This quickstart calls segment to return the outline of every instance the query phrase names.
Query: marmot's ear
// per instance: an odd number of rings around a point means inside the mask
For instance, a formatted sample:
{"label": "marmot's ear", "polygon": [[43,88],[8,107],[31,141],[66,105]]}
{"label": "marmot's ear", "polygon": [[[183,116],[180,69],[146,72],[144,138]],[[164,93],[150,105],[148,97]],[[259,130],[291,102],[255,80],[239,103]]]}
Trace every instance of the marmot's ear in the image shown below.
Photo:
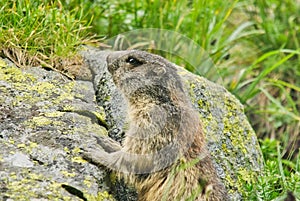
{"label": "marmot's ear", "polygon": [[162,75],[166,73],[166,69],[163,67],[155,67],[153,70],[153,72],[157,74],[158,75]]}

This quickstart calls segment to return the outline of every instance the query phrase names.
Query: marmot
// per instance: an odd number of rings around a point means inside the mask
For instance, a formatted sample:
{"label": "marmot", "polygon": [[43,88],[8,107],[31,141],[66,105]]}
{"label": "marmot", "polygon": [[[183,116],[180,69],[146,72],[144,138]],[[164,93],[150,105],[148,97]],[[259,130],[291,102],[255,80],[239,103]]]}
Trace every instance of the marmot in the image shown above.
{"label": "marmot", "polygon": [[128,118],[129,126],[122,146],[108,137],[102,137],[97,141],[104,149],[86,148],[84,156],[97,165],[103,165],[120,173],[128,183],[134,185],[138,193],[138,201],[155,201],[166,200],[170,201],[201,200],[229,200],[228,193],[217,175],[209,153],[206,148],[205,139],[201,126],[198,112],[193,107],[183,88],[181,80],[177,73],[175,65],[160,56],[137,50],[112,52],[107,58],[108,70],[112,75],[114,82],[123,94],[128,103]]}

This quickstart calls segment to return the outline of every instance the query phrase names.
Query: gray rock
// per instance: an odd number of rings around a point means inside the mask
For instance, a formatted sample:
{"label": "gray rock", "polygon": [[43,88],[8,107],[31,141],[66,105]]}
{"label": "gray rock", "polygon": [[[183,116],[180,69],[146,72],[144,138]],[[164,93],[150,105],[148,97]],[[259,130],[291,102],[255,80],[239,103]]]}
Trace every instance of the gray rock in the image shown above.
{"label": "gray rock", "polygon": [[75,81],[69,80],[57,72],[47,71],[41,68],[30,68],[25,71],[11,65],[7,65],[0,59],[0,113],[0,200],[111,200],[112,198],[107,191],[108,187],[103,184],[106,174],[93,165],[88,163],[80,157],[79,153],[82,143],[95,143],[90,134],[106,134],[106,129],[99,124],[103,113],[100,107],[96,104],[94,90],[92,82],[84,81]]}
{"label": "gray rock", "polygon": [[[70,80],[57,72],[47,71],[41,68],[31,68],[22,70],[10,64],[6,65],[0,57],[0,188],[0,200],[113,200],[109,192],[111,184],[118,187],[113,196],[119,200],[135,200],[136,196],[134,192],[113,179],[108,179],[107,171],[91,164],[81,158],[79,153],[82,146],[87,146],[92,143],[97,143],[93,135],[108,135],[121,142],[124,134],[126,109],[124,99],[112,81],[111,77],[106,68],[106,57],[108,52],[89,50],[82,53],[92,73],[92,80]],[[233,200],[241,200],[245,194],[244,183],[254,181],[262,168],[262,155],[255,135],[244,114],[242,106],[237,99],[223,88],[201,77],[192,74],[178,66],[178,72],[181,76],[187,92],[198,111],[202,120],[207,139],[208,147],[214,159],[216,167]]]}
{"label": "gray rock", "polygon": [[30,161],[29,157],[28,156],[23,154],[24,153],[15,153],[15,154],[7,158],[4,158],[4,162],[6,163],[10,163],[11,166],[22,167],[33,167],[34,163]]}

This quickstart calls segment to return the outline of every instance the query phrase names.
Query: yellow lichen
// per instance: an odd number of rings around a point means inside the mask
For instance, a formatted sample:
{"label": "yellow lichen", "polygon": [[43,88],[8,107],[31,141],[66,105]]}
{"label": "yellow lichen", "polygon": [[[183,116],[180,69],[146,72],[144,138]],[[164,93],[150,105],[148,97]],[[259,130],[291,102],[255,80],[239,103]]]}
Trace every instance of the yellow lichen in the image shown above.
{"label": "yellow lichen", "polygon": [[33,86],[31,88],[32,91],[36,91],[37,93],[41,95],[42,94],[49,93],[49,92],[53,93],[52,92],[56,87],[55,85],[49,82],[39,82],[37,83]]}
{"label": "yellow lichen", "polygon": [[44,114],[46,118],[47,117],[60,117],[64,115],[66,113],[64,112],[56,111],[54,112],[48,112]]}
{"label": "yellow lichen", "polygon": [[[4,191],[1,195],[7,196],[12,200],[31,200],[35,198],[41,198],[41,196],[47,200],[72,200],[73,195],[69,195],[72,197],[64,196],[61,193],[62,189],[61,187],[61,183],[55,182],[54,180],[50,180],[44,176],[40,174],[33,173],[30,169],[23,169],[17,174],[14,172],[10,173],[9,181],[6,186],[9,191]],[[43,188],[43,194],[41,194],[40,188]],[[42,183],[47,182],[47,185]]]}
{"label": "yellow lichen", "polygon": [[66,111],[72,111],[76,108],[73,107],[75,106],[69,105],[68,104],[64,106],[63,110]]}
{"label": "yellow lichen", "polygon": [[7,65],[5,61],[1,59],[0,60],[0,67],[6,67]]}
{"label": "yellow lichen", "polygon": [[98,192],[98,194],[96,196],[88,194],[85,194],[85,197],[88,199],[86,200],[93,201],[114,201],[114,200],[113,196],[106,191],[102,192]]}
{"label": "yellow lichen", "polygon": [[70,151],[68,147],[64,147],[64,152],[69,153],[70,153]]}
{"label": "yellow lichen", "polygon": [[37,147],[38,145],[38,144],[34,142],[30,142],[29,147],[32,149]]}
{"label": "yellow lichen", "polygon": [[81,157],[77,156],[78,157],[74,157],[70,160],[73,162],[80,163],[84,163],[88,162]]}
{"label": "yellow lichen", "polygon": [[19,148],[25,148],[27,146],[23,143],[19,144],[16,146]]}
{"label": "yellow lichen", "polygon": [[95,115],[100,122],[105,122],[105,116],[102,114],[95,111],[91,112]]}
{"label": "yellow lichen", "polygon": [[81,152],[81,149],[79,147],[75,147],[72,151],[73,154],[77,154]]}
{"label": "yellow lichen", "polygon": [[13,179],[17,179],[17,176],[15,172],[11,172],[13,173],[10,173],[10,178]]}
{"label": "yellow lichen", "polygon": [[75,95],[73,91],[75,83],[76,82],[68,82],[70,83],[66,83],[61,87],[59,87],[63,89],[60,93],[59,91],[59,96],[54,99],[53,98],[53,103],[58,104],[62,102],[63,101],[69,100],[71,101],[73,100]]}
{"label": "yellow lichen", "polygon": [[83,182],[88,188],[91,188],[92,183],[90,178],[88,177],[86,177]]}
{"label": "yellow lichen", "polygon": [[39,145],[37,143],[33,142],[28,142],[26,143],[21,143],[17,145],[18,148],[27,153],[31,153],[33,148],[35,148]]}
{"label": "yellow lichen", "polygon": [[53,121],[48,118],[41,116],[37,117],[33,117],[31,120],[32,124],[35,126],[44,126],[48,125],[52,123],[52,122]]}
{"label": "yellow lichen", "polygon": [[65,170],[62,170],[61,173],[62,174],[66,177],[75,177],[76,175],[76,173],[74,172],[69,172]]}
{"label": "yellow lichen", "polygon": [[222,149],[225,150],[227,149],[227,146],[224,142],[222,145]]}
{"label": "yellow lichen", "polygon": [[[23,73],[21,69],[15,67],[9,66],[8,66],[2,62],[1,62],[2,64],[0,67],[1,67],[0,76],[0,80],[4,80],[11,83],[15,85],[15,87],[19,85],[17,84],[21,84],[21,86],[24,86],[26,82],[29,83],[35,80],[35,79],[33,76],[29,75]],[[4,60],[0,60],[2,61]]]}
{"label": "yellow lichen", "polygon": [[15,144],[15,140],[10,138],[8,141],[10,144]]}
{"label": "yellow lichen", "polygon": [[239,175],[239,179],[241,183],[245,183],[245,182],[249,184],[250,183],[256,182],[255,181],[256,176],[255,174],[257,173],[253,172],[250,172],[244,169],[241,168],[237,171]]}
{"label": "yellow lichen", "polygon": [[[96,124],[93,124],[88,126],[77,127],[73,129],[74,132],[77,133],[75,132],[84,133],[92,133],[97,134],[101,136],[102,135],[107,135],[107,130],[103,127]],[[90,118],[86,117],[86,120],[89,121],[90,121]]]}

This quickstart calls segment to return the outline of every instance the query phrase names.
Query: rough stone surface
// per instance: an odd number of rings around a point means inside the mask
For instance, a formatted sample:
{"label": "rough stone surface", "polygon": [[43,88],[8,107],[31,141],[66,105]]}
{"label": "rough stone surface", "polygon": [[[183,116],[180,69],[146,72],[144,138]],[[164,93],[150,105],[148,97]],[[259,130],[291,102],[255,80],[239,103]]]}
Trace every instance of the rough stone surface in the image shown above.
{"label": "rough stone surface", "polygon": [[[126,112],[126,105],[122,96],[115,86],[106,68],[106,58],[108,52],[90,50],[82,53],[91,71],[92,77],[90,81],[70,80],[57,72],[47,71],[41,68],[31,68],[23,70],[15,67],[5,60],[0,58],[0,184],[0,200],[111,200],[112,196],[108,192],[109,182],[120,188],[113,196],[119,200],[134,200],[136,195],[125,187],[113,178],[113,174],[108,178],[107,171],[96,167],[81,158],[79,148],[97,142],[91,135],[108,135],[121,142],[126,128],[125,116]],[[209,149],[213,157],[219,175],[224,182],[233,200],[241,200],[244,192],[243,183],[248,182],[253,182],[262,168],[262,157],[256,137],[244,114],[242,106],[237,99],[223,88],[201,77],[191,74],[178,66],[178,72],[186,86],[186,90],[199,113],[202,120]]]}
{"label": "rough stone surface", "polygon": [[106,192],[107,188],[104,184],[105,173],[81,158],[78,153],[82,142],[88,143],[91,139],[89,133],[106,134],[106,130],[98,124],[102,115],[101,109],[95,103],[93,83],[85,81],[71,81],[57,72],[47,71],[41,68],[33,68],[22,70],[12,65],[0,58],[0,173],[0,200],[93,200],[93,198],[101,200],[108,200],[112,197]]}

